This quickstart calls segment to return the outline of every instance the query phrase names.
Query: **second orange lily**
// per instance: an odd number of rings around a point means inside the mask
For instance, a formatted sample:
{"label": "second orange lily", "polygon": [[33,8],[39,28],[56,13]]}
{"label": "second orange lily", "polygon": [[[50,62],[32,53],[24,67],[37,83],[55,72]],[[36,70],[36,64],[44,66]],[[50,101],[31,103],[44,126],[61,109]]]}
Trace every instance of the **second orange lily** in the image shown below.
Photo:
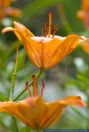
{"label": "second orange lily", "polygon": [[42,87],[41,92],[39,97],[38,94],[38,90],[35,76],[32,77],[33,81],[33,96],[29,89],[28,83],[26,83],[26,88],[28,89],[30,97],[27,98],[21,101],[15,102],[10,101],[8,102],[0,102],[0,112],[5,112],[10,114],[16,117],[22,121],[24,123],[30,127],[37,130],[43,129],[48,127],[49,126],[58,119],[60,118],[63,112],[65,107],[68,106],[73,106],[71,105],[83,107],[87,105],[82,101],[81,102],[81,97],[77,96],[70,96],[62,100],[54,101],[56,102],[51,102],[51,103],[44,100],[42,96],[44,88],[44,83],[42,80]]}

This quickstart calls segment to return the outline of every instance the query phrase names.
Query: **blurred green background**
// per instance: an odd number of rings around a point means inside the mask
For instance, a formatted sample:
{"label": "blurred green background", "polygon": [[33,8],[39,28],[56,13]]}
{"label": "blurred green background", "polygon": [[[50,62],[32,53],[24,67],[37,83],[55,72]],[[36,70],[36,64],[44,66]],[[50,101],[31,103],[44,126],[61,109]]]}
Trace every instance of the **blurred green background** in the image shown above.
{"label": "blurred green background", "polygon": [[[65,111],[59,122],[54,125],[53,125],[49,128],[56,129],[89,129],[89,55],[84,52],[81,47],[78,47],[73,53],[69,55],[59,64],[53,68],[45,72],[42,78],[44,78],[46,87],[44,93],[44,98],[49,101],[54,101],[58,99],[65,98],[66,96],[75,95],[81,96],[83,100],[87,102],[87,104],[88,104],[86,108],[70,108],[68,107]],[[0,24],[1,31],[4,27],[9,26],[13,26],[13,20],[19,21],[29,28],[36,36],[41,36],[42,34],[42,27],[44,23],[48,22],[48,12],[51,11],[53,15],[53,22],[54,24],[58,24],[59,28],[57,35],[63,36],[67,36],[68,34],[75,33],[80,35],[84,35],[89,36],[89,31],[84,29],[83,23],[77,18],[77,11],[79,11],[81,7],[81,0],[27,0],[17,0],[16,2],[12,3],[12,6],[21,9],[23,14],[22,18],[14,18],[8,17],[2,20]],[[14,68],[15,62],[16,48],[16,44],[19,44],[19,60],[17,69],[17,73],[15,89],[14,97],[22,91],[25,85],[25,82],[28,81],[30,82],[32,74],[38,73],[38,69],[29,61],[25,51],[22,46],[13,33],[8,33],[4,35],[0,34],[0,101],[4,101],[8,100],[9,95],[11,86],[12,73]],[[0,132],[12,132],[16,131],[15,124],[17,123],[18,129],[19,127],[19,132],[28,132],[31,130],[30,129],[18,120],[13,121],[12,117],[7,114],[1,113],[0,114]],[[21,96],[18,100],[22,99],[28,96],[28,92],[25,92],[23,96]],[[39,88],[40,86],[41,81],[39,79]]]}

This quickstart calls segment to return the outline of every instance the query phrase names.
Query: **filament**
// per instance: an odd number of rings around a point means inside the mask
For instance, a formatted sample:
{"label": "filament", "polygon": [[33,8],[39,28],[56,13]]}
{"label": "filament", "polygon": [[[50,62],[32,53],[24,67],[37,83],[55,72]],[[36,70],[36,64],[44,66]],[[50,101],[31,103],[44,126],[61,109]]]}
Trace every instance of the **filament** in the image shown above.
{"label": "filament", "polygon": [[26,82],[26,89],[27,89],[30,96],[32,96],[31,93],[31,92],[29,88],[28,82]]}
{"label": "filament", "polygon": [[44,24],[42,30],[43,28],[43,36],[47,37],[48,31],[48,24],[46,24],[48,23]]}
{"label": "filament", "polygon": [[58,30],[58,25],[54,25],[54,28],[52,37],[52,39]]}
{"label": "filament", "polygon": [[44,81],[42,79],[42,83],[41,94],[40,94],[42,97],[43,93],[45,86]]}

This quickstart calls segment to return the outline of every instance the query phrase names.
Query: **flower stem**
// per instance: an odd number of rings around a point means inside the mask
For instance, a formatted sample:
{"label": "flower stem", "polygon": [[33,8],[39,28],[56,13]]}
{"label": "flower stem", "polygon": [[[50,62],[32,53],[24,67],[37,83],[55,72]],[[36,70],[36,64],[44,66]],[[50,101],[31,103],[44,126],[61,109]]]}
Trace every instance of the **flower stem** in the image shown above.
{"label": "flower stem", "polygon": [[64,28],[68,34],[73,32],[73,31],[65,15],[65,13],[62,5],[60,4],[58,7],[58,11],[60,16],[60,20],[61,20],[64,27]]}
{"label": "flower stem", "polygon": [[15,117],[12,116],[13,121],[15,126],[15,132],[19,132],[17,124]]}
{"label": "flower stem", "polygon": [[[16,98],[12,101],[16,101],[22,94],[23,96],[23,94],[26,90],[26,89],[25,87],[22,91],[21,93],[20,91],[20,94],[16,96]],[[40,78],[44,71],[42,70],[41,69],[36,77],[37,80]],[[32,81],[29,85],[29,88],[32,84]]]}
{"label": "flower stem", "polygon": [[14,91],[15,83],[16,79],[16,75],[18,62],[18,46],[17,44],[16,53],[16,61],[13,73],[12,74],[12,86],[10,90],[10,100],[12,100]]}

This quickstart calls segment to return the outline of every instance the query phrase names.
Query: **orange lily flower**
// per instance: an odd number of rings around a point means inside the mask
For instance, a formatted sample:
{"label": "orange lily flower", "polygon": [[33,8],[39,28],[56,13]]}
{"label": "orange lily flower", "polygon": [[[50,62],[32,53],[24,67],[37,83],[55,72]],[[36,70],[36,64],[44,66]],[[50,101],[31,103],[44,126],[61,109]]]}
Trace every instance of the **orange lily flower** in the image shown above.
{"label": "orange lily flower", "polygon": [[83,22],[86,29],[87,28],[89,27],[89,0],[82,0],[82,7],[80,8],[83,8],[79,11],[78,11],[77,15],[79,19],[80,18]]}
{"label": "orange lily flower", "polygon": [[14,8],[10,6],[11,4],[14,0],[0,0],[0,19],[1,21],[4,17],[8,16],[19,17],[21,16],[21,10],[20,10],[16,8]]}
{"label": "orange lily flower", "polygon": [[27,90],[28,88],[29,95],[32,97],[29,97],[21,101],[15,102],[10,101],[6,102],[0,102],[0,112],[5,112],[10,114],[16,117],[22,121],[24,123],[30,127],[37,130],[46,128],[54,122],[61,116],[64,111],[64,108],[67,106],[78,106],[83,107],[87,105],[82,101],[81,100],[80,96],[70,96],[62,100],[54,101],[56,102],[51,102],[51,103],[44,100],[42,96],[43,94],[44,87],[44,83],[42,80],[42,87],[41,92],[39,97],[38,94],[38,90],[35,76],[32,77],[33,81],[33,96],[31,93],[27,82],[26,85]]}
{"label": "orange lily flower", "polygon": [[81,37],[77,35],[70,35],[67,37],[63,37],[55,35],[55,33],[57,30],[57,26],[54,26],[54,30],[52,34],[52,17],[50,13],[49,15],[49,23],[48,27],[47,25],[44,26],[43,31],[44,36],[38,37],[39,36],[34,36],[34,34],[23,25],[17,22],[14,22],[15,28],[9,27],[7,27],[1,31],[4,33],[9,31],[13,31],[16,35],[18,38],[22,43],[27,53],[29,58],[38,68],[46,70],[54,66],[63,60],[65,56],[66,56],[72,52],[79,44],[79,42],[81,39]]}
{"label": "orange lily flower", "polygon": [[89,44],[86,44],[82,46],[82,48],[88,55],[89,53]]}
{"label": "orange lily flower", "polygon": [[87,52],[85,53],[89,54],[89,38],[86,39],[83,35],[82,38],[84,41],[80,40],[80,45],[84,52]]}

